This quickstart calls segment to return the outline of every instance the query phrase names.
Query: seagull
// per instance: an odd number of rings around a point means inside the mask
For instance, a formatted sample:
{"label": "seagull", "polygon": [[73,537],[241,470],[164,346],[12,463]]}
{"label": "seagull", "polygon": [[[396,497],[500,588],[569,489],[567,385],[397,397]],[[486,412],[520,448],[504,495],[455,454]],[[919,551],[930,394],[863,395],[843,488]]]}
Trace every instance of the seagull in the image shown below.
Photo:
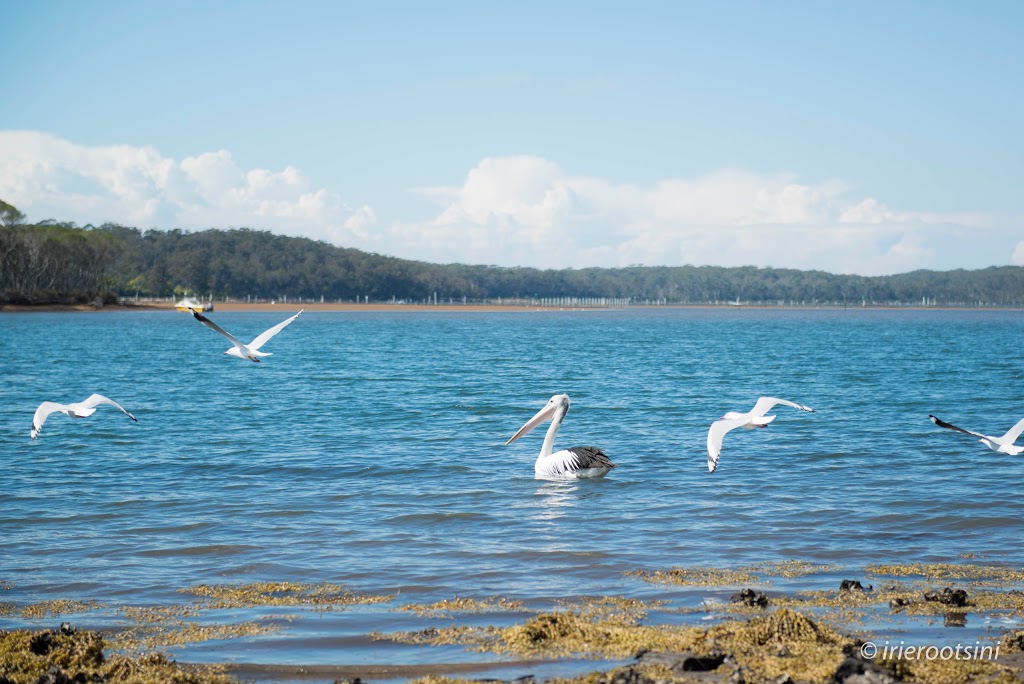
{"label": "seagull", "polygon": [[528,433],[546,420],[551,419],[551,424],[547,431],[541,450],[535,465],[535,477],[539,479],[586,478],[602,478],[614,465],[600,448],[589,446],[575,447],[551,453],[555,436],[570,406],[569,396],[565,394],[559,394],[552,397],[543,408],[525,424],[506,442],[506,446]]}
{"label": "seagull", "polygon": [[715,472],[725,434],[736,428],[752,429],[765,427],[777,417],[764,415],[775,406],[781,404],[809,412],[813,412],[812,408],[796,403],[781,399],[770,397],[760,397],[753,408],[746,413],[730,412],[725,414],[718,420],[713,422],[709,430],[707,438],[708,459],[707,463],[709,472]]}
{"label": "seagull", "polygon": [[938,426],[970,435],[978,437],[980,442],[997,452],[1012,455],[1018,455],[1024,452],[1024,447],[1013,444],[1024,431],[1024,418],[1020,421],[1001,437],[993,437],[966,430],[941,420],[933,415],[929,415],[930,420]]}
{"label": "seagull", "polygon": [[262,333],[247,345],[243,344],[236,338],[194,309],[189,308],[195,318],[208,327],[226,337],[234,346],[223,353],[241,358],[247,358],[254,362],[260,362],[260,357],[269,356],[273,353],[259,351],[263,345],[301,314],[304,309],[287,319]]}
{"label": "seagull", "polygon": [[134,421],[138,422],[134,415],[112,400],[99,394],[93,394],[81,402],[67,404],[45,401],[37,408],[34,415],[30,435],[32,439],[36,439],[50,413],[59,412],[77,418],[84,418],[90,416],[96,411],[96,407],[102,404],[108,404],[114,406]]}

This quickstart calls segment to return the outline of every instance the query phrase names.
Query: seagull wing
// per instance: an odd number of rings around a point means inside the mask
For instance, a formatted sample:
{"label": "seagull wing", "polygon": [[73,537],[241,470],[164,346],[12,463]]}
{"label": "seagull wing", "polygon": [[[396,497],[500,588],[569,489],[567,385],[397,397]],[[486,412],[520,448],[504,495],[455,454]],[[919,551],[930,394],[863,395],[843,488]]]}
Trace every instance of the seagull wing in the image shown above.
{"label": "seagull wing", "polygon": [[258,351],[260,347],[293,321],[304,311],[304,309],[296,314],[262,333],[251,342],[248,346],[252,351]]}
{"label": "seagull wing", "polygon": [[709,430],[707,437],[708,460],[707,461],[709,472],[714,472],[716,470],[723,439],[726,433],[736,428],[746,424],[746,419],[735,419],[733,420],[719,420],[712,423]]}
{"label": "seagull wing", "polygon": [[87,399],[80,403],[81,406],[88,408],[92,408],[102,404],[108,404],[114,406],[134,421],[137,422],[137,418],[118,403],[102,395],[96,394],[92,394]]}
{"label": "seagull wing", "polygon": [[966,434],[981,438],[987,438],[987,436],[979,433],[973,432],[945,422],[933,415],[929,415],[930,420],[938,426]]}
{"label": "seagull wing", "polygon": [[42,402],[34,413],[30,435],[32,439],[36,439],[38,434],[49,415],[54,412],[68,409],[68,406],[54,402],[48,401]]}
{"label": "seagull wing", "polygon": [[807,412],[813,412],[813,409],[807,406],[782,399],[771,397],[760,397],[753,408],[750,413],[751,416],[761,416],[765,414],[775,406],[780,404],[792,407]]}
{"label": "seagull wing", "polygon": [[1022,419],[1004,435],[1000,438],[997,441],[1003,444],[1013,444],[1024,430],[1024,419]]}
{"label": "seagull wing", "polygon": [[244,346],[239,340],[229,333],[224,330],[216,324],[195,310],[190,308],[190,310],[195,318],[206,326],[224,336],[235,346],[242,350],[246,349]]}

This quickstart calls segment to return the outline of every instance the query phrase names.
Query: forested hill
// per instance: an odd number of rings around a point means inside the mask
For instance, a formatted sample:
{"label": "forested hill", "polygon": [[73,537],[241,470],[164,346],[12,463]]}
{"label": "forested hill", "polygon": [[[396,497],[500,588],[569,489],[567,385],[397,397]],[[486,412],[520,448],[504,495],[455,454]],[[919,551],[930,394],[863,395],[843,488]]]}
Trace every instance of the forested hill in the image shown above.
{"label": "forested hill", "polygon": [[708,266],[601,268],[550,270],[454,264],[441,265],[377,255],[302,238],[285,237],[257,230],[147,231],[111,224],[96,227],[50,222],[26,224],[18,210],[0,201],[0,303],[85,302],[96,297],[175,296],[185,291],[213,297],[347,301],[466,301],[549,298],[606,298],[641,303],[717,303],[732,302],[778,304],[900,304],[1024,306],[1024,267],[1006,266],[970,271],[920,271],[890,276],[869,277],[787,269],[745,267],[729,268]]}

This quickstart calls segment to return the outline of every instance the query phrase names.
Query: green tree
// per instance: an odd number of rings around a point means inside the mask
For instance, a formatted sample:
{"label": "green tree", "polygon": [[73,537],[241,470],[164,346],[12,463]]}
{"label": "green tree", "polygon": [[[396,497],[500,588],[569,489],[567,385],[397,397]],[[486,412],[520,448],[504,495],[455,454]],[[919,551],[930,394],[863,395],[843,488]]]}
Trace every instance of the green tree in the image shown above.
{"label": "green tree", "polygon": [[25,215],[13,206],[0,199],[0,225],[4,228],[9,228],[23,224],[25,220]]}

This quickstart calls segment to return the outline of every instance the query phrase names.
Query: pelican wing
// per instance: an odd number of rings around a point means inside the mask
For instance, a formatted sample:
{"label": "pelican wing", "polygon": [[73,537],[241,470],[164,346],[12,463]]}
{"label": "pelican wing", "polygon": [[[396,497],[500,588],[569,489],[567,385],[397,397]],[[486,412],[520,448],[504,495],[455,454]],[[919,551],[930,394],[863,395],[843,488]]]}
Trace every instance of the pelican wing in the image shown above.
{"label": "pelican wing", "polygon": [[544,476],[553,477],[574,475],[584,470],[593,469],[600,469],[607,470],[615,467],[604,452],[599,448],[591,446],[583,446],[557,451],[543,458],[543,464],[540,469]]}
{"label": "pelican wing", "polygon": [[253,340],[248,346],[252,351],[258,351],[260,347],[293,321],[304,311],[304,309],[296,314],[262,333]]}
{"label": "pelican wing", "polygon": [[1024,419],[1022,419],[1004,435],[996,441],[1002,444],[1013,444],[1024,430]]}
{"label": "pelican wing", "polygon": [[607,455],[600,448],[591,446],[571,447],[567,451],[575,456],[578,469],[605,468],[612,468],[616,465],[611,462]]}
{"label": "pelican wing", "polygon": [[779,404],[784,405],[808,412],[813,412],[813,409],[804,405],[792,402],[787,400],[771,397],[760,397],[753,408],[750,413],[753,416],[761,416],[765,414],[775,406]]}
{"label": "pelican wing", "polygon": [[746,419],[734,419],[730,420],[719,420],[712,423],[709,430],[707,437],[708,460],[707,461],[709,472],[715,472],[717,466],[724,436],[730,431],[746,424]]}
{"label": "pelican wing", "polygon": [[198,312],[194,309],[190,309],[190,310],[195,318],[206,326],[224,336],[235,346],[241,350],[245,349],[244,345],[236,338],[209,319]]}
{"label": "pelican wing", "polygon": [[569,450],[561,450],[551,454],[543,459],[542,463],[538,463],[538,472],[547,477],[569,475],[573,474],[580,468],[579,463],[579,458],[576,454]]}
{"label": "pelican wing", "polygon": [[945,422],[933,415],[929,415],[930,420],[938,426],[980,438],[987,438],[987,436],[979,433],[973,432]]}
{"label": "pelican wing", "polygon": [[134,421],[137,422],[137,418],[118,403],[104,396],[97,394],[93,394],[79,404],[85,408],[93,408],[102,404],[108,404],[113,406],[118,409]]}
{"label": "pelican wing", "polygon": [[51,413],[68,409],[68,406],[54,402],[48,401],[44,401],[39,406],[34,413],[30,435],[32,439],[36,438],[47,418]]}

